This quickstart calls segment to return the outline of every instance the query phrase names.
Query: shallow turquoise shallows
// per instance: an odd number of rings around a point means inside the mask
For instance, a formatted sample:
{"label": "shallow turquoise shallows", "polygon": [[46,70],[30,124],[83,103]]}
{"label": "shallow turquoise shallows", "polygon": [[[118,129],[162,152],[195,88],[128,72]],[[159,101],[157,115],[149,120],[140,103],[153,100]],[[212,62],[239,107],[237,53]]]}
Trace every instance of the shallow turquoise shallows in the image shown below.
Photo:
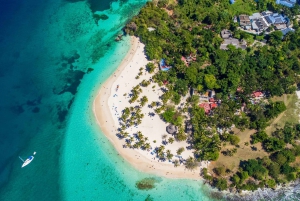
{"label": "shallow turquoise shallows", "polygon": [[[135,186],[136,181],[140,180],[147,177],[155,177],[155,176],[139,172],[133,168],[119,156],[110,143],[99,129],[94,119],[92,108],[93,100],[98,91],[100,86],[118,66],[125,55],[129,48],[129,39],[127,36],[121,43],[114,43],[107,53],[102,57],[98,63],[93,66],[94,71],[84,77],[78,93],[73,105],[66,133],[66,137],[63,146],[61,161],[61,180],[63,192],[63,199],[69,200],[144,200],[148,197],[154,200],[176,200],[180,201],[197,200],[213,200],[206,196],[205,192],[209,190],[199,181],[157,178],[158,182],[155,189],[147,191],[140,191]],[[108,10],[104,12],[110,17],[102,26],[113,24],[125,12],[111,14]],[[111,6],[117,11],[127,5],[124,5],[120,8],[115,4]],[[111,33],[107,31],[109,39]]]}

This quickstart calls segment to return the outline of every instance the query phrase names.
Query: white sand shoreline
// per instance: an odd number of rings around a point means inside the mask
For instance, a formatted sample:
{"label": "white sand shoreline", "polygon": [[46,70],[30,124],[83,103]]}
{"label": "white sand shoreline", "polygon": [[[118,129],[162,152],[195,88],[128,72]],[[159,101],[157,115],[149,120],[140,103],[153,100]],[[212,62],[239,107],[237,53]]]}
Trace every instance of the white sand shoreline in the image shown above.
{"label": "white sand shoreline", "polygon": [[[144,79],[142,78],[136,81],[135,77],[140,67],[144,67],[148,62],[144,53],[144,45],[140,43],[138,38],[132,36],[130,50],[118,68],[102,86],[93,103],[93,109],[96,120],[103,132],[115,147],[119,154],[138,170],[144,172],[166,177],[171,178],[178,178],[201,179],[200,172],[200,167],[192,171],[185,169],[184,165],[176,167],[168,161],[164,162],[160,162],[149,152],[138,149],[123,148],[124,140],[120,140],[116,135],[118,126],[118,116],[125,107],[138,105],[136,104],[129,105],[128,98],[122,95],[129,92],[131,88]],[[135,127],[131,128],[131,132],[141,131],[145,136],[149,138],[152,147],[161,145],[159,144],[161,143],[153,144],[153,139],[157,140],[165,130],[166,123],[165,123],[159,119],[158,114],[154,117],[148,117],[147,114],[150,109],[145,105],[141,111],[146,114],[143,119],[143,123],[136,128]],[[160,95],[159,90],[155,90],[151,87],[149,88],[143,88],[148,98],[150,103]],[[176,142],[168,147],[174,155],[176,155],[175,151],[178,146],[186,144]],[[184,153],[186,157],[192,153],[190,149]],[[152,75],[148,74],[142,75],[146,78],[150,78]],[[119,85],[120,87],[116,93],[116,86]]]}

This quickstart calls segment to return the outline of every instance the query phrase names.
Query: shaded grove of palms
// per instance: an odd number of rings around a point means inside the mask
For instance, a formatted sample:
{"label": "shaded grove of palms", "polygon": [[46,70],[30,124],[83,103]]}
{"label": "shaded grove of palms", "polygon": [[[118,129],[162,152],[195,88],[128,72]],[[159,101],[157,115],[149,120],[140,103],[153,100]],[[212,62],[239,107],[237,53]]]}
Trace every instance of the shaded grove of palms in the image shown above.
{"label": "shaded grove of palms", "polygon": [[[288,33],[284,38],[280,31],[276,31],[266,36],[254,36],[237,30],[238,24],[232,21],[233,15],[228,1],[181,1],[177,4],[172,4],[167,1],[162,1],[156,5],[150,1],[124,29],[126,33],[138,36],[145,45],[145,52],[150,60],[157,62],[162,58],[172,67],[168,72],[160,71],[153,76],[153,80],[166,88],[165,92],[155,110],[166,121],[178,126],[181,130],[175,138],[184,140],[188,139],[194,151],[194,159],[189,159],[193,164],[191,168],[195,167],[195,160],[218,160],[223,141],[237,146],[239,139],[234,133],[230,132],[221,135],[217,134],[216,129],[229,130],[233,124],[242,131],[247,128],[258,130],[252,137],[252,144],[261,142],[265,151],[269,153],[269,157],[241,161],[239,171],[234,173],[223,167],[216,168],[214,173],[218,176],[212,177],[205,168],[202,175],[212,184],[222,190],[232,186],[241,189],[253,190],[259,187],[273,187],[278,183],[283,183],[294,180],[300,176],[298,168],[291,165],[300,153],[300,148],[296,141],[300,136],[299,125],[286,125],[283,129],[278,129],[269,136],[264,132],[270,121],[287,109],[282,101],[272,102],[271,97],[294,93],[299,82],[300,62],[299,64],[300,31],[298,22],[294,21],[295,33]],[[260,47],[249,47],[245,50],[237,49],[233,46],[229,45],[226,51],[218,49],[222,41],[219,34],[222,29],[230,29],[238,39],[246,39],[251,37],[257,40],[267,39],[267,45]],[[208,90],[216,90],[216,99],[223,103],[213,111],[213,115],[206,115],[203,109],[198,106],[199,98],[197,94]],[[283,9],[289,16],[297,14],[298,10],[292,10],[268,3],[257,2],[256,11],[270,9],[276,11]],[[249,101],[253,91],[263,91],[266,95],[266,101],[254,105]],[[197,60],[187,67],[180,58],[189,54],[197,55]],[[178,107],[180,100],[190,92],[190,97],[185,105]],[[184,131],[186,124],[192,124],[192,134],[186,135]],[[244,105],[245,111],[239,116],[234,113]],[[233,155],[237,150],[230,150],[227,154]],[[244,11],[236,11],[235,15],[240,14]],[[148,31],[149,26],[155,31]],[[242,88],[238,93],[237,88]],[[168,14],[166,11],[173,12]]]}

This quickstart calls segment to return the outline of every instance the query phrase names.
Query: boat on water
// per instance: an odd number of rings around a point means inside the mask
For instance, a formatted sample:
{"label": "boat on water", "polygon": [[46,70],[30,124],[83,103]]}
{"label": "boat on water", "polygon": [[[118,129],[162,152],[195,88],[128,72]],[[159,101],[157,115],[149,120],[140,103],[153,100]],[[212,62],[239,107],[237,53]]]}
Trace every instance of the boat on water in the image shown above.
{"label": "boat on water", "polygon": [[[22,166],[20,167],[22,168],[26,166],[31,163],[34,158],[34,156],[30,156],[25,160],[23,160],[19,155],[19,157],[23,162]],[[34,155],[37,153],[35,152],[32,154]]]}

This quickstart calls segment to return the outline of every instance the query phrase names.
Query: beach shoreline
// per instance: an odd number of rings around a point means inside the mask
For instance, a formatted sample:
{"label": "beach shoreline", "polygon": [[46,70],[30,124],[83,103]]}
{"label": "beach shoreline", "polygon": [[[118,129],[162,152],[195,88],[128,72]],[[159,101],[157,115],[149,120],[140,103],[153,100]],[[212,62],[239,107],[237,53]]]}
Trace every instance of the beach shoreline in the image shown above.
{"label": "beach shoreline", "polygon": [[[139,61],[141,56],[145,59],[144,48],[143,44],[139,42],[139,39],[135,37],[131,37],[131,45],[130,49],[125,57],[119,66],[116,70],[105,82],[101,87],[97,95],[94,100],[93,105],[93,110],[95,118],[102,131],[114,146],[118,153],[136,169],[143,172],[165,177],[169,178],[173,178],[192,179],[197,180],[202,179],[200,175],[200,167],[198,167],[192,171],[187,169],[182,165],[178,167],[174,167],[173,163],[160,162],[148,153],[145,151],[129,148],[123,148],[124,142],[117,137],[116,133],[119,126],[117,120],[113,115],[111,109],[111,101],[109,101],[112,97],[113,90],[113,86],[116,85],[116,81],[120,80],[122,73],[132,67],[140,68],[140,67],[137,61]],[[127,76],[124,80],[128,81]],[[146,65],[145,61],[143,64]]]}

